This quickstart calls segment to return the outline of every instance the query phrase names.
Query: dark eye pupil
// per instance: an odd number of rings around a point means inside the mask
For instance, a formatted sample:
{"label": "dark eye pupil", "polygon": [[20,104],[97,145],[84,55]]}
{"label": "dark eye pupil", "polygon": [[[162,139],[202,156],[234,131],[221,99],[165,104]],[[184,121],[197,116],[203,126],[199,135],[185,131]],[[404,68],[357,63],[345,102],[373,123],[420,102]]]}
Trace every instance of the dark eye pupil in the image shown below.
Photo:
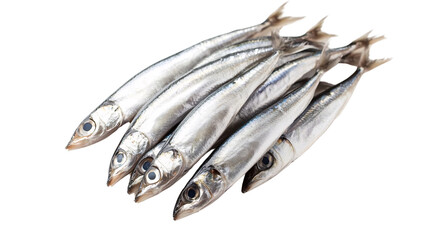
{"label": "dark eye pupil", "polygon": [[92,128],[92,124],[88,122],[83,125],[83,129],[86,131],[88,131]]}
{"label": "dark eye pupil", "polygon": [[123,159],[123,157],[124,157],[122,153],[118,153],[120,154],[117,154],[116,158],[118,163],[121,163]]}
{"label": "dark eye pupil", "polygon": [[268,165],[270,162],[269,158],[266,156],[264,156],[262,160],[262,162],[264,165]]}
{"label": "dark eye pupil", "polygon": [[148,177],[150,180],[154,180],[156,178],[156,174],[154,172],[150,172],[148,175]]}
{"label": "dark eye pupil", "polygon": [[194,198],[196,194],[196,191],[195,190],[191,188],[191,189],[188,190],[187,194],[189,198]]}
{"label": "dark eye pupil", "polygon": [[151,162],[147,161],[145,163],[144,162],[142,167],[145,171],[146,170],[151,166]]}

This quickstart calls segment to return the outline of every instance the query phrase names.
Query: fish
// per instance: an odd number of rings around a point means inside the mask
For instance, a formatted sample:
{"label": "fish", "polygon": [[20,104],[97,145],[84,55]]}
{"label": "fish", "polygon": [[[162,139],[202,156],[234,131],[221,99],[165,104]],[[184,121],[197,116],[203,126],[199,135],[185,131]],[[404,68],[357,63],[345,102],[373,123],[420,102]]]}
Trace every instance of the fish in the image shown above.
{"label": "fish", "polygon": [[358,67],[352,75],[340,83],[330,88],[320,95],[315,98],[298,118],[284,132],[272,148],[262,157],[258,161],[245,175],[243,182],[242,189],[243,194],[263,184],[275,176],[299,157],[313,145],[316,141],[330,126],[343,110],[350,99],[363,74],[389,61],[389,59],[372,60],[368,60],[367,54],[354,53],[348,57],[348,61],[358,63]]}
{"label": "fish", "polygon": [[111,95],[84,119],[78,126],[65,149],[71,150],[89,146],[102,140],[109,136],[124,124],[131,121],[140,109],[142,107],[163,88],[175,80],[181,77],[188,72],[202,60],[221,48],[255,37],[269,35],[271,31],[275,31],[283,26],[301,19],[297,17],[281,17],[285,3],[275,11],[262,23],[254,26],[237,30],[205,40],[158,62],[146,68],[129,80]]}
{"label": "fish", "polygon": [[219,88],[207,97],[192,110],[179,125],[168,140],[168,141],[153,162],[142,180],[141,186],[135,198],[135,202],[140,202],[158,194],[173,184],[185,174],[212,146],[218,139],[228,125],[251,94],[272,72],[282,53],[281,51],[275,51],[272,55],[265,58],[246,71]]}
{"label": "fish", "polygon": [[[269,47],[252,49],[228,55],[222,58],[195,69],[183,77],[170,84],[160,93],[142,108],[133,120],[111,158],[107,185],[111,186],[131,172],[136,164],[138,159],[147,151],[153,147],[175,126],[185,117],[187,113],[212,92],[227,82],[245,69],[259,61],[274,51],[274,47]],[[287,55],[283,55],[279,59],[278,64],[281,65],[292,60],[309,55],[312,53],[301,51],[303,52]],[[279,48],[284,51],[288,49],[293,52],[306,49],[306,46],[294,45],[287,42]],[[281,41],[280,38],[275,41]]]}
{"label": "fish", "polygon": [[259,158],[274,144],[281,134],[297,117],[307,106],[312,99],[322,76],[327,70],[337,64],[340,59],[335,59],[329,62],[329,57],[325,48],[320,58],[315,65],[318,69],[316,74],[300,88],[291,93],[257,115],[249,121],[229,138],[209,156],[186,185],[180,194],[176,203],[173,213],[173,218],[177,220],[199,211],[216,200],[223,194],[256,163]]}
{"label": "fish", "polygon": [[[297,45],[304,44],[310,45],[312,49],[323,49],[324,45],[328,42],[330,38],[334,37],[337,35],[327,33],[322,31],[323,24],[327,17],[324,17],[304,34],[300,36],[292,37],[281,37],[283,43],[293,44],[293,48]],[[237,52],[246,51],[252,49],[268,47],[272,47],[272,40],[271,36],[266,36],[252,39],[226,47],[217,51],[206,58],[200,62],[197,66],[202,66],[210,62],[216,61],[216,60]]]}
{"label": "fish", "polygon": [[[170,135],[165,138],[153,148],[149,151],[142,157],[138,161],[130,177],[128,188],[128,194],[136,194],[140,186],[142,179],[152,162],[156,159],[157,155],[161,149],[167,141]],[[315,91],[315,96],[320,94],[334,85],[326,82],[321,81]],[[289,93],[303,86],[307,81],[301,81],[294,84],[288,91]],[[223,143],[219,140],[215,144],[215,146],[219,146]],[[229,132],[234,132],[238,129],[233,129]],[[215,147],[211,148],[214,149]]]}
{"label": "fish", "polygon": [[[257,114],[278,99],[296,82],[302,78],[307,74],[315,70],[318,62],[323,55],[323,51],[317,51],[315,54],[306,56],[284,64],[273,72],[251,95],[244,104],[237,114],[226,126],[223,126],[219,129],[224,129],[219,139],[224,140],[233,133],[233,129],[237,129],[252,116]],[[179,159],[180,163],[174,166],[166,166],[173,169],[163,170],[170,171],[169,176],[173,171],[176,176],[159,179],[149,180],[147,176],[144,177],[139,190],[136,195],[137,203],[155,195],[169,187],[186,173],[199,159],[202,155],[195,157],[168,155],[163,158],[157,157],[153,164],[155,167],[157,162],[161,161],[163,165],[169,165],[168,161],[175,162],[175,158]],[[335,49],[327,49],[327,55],[331,61],[335,59],[339,59],[343,56],[369,45],[373,40],[368,38],[368,34],[363,36],[354,41],[347,46]],[[283,42],[277,34],[273,34],[272,37],[276,49],[282,47]],[[207,152],[212,146],[204,145],[200,144],[199,147],[203,147],[202,153]],[[156,167],[152,175],[165,174],[160,171],[160,167]],[[183,137],[185,143],[190,145],[189,138]],[[190,134],[193,135],[190,131],[193,127],[188,127],[186,135]],[[212,142],[222,142],[216,139]],[[204,138],[200,137],[196,141]],[[174,144],[179,144],[177,140]],[[213,145],[213,149],[218,146]]]}
{"label": "fish", "polygon": [[159,94],[141,109],[138,114],[131,123],[129,128],[122,138],[111,159],[110,164],[107,185],[111,186],[113,185],[133,170],[137,160],[147,151],[153,147],[177,124],[185,117],[188,112],[213,91],[234,77],[239,73],[252,64],[271,54],[275,50],[271,47],[250,50],[233,54],[196,69],[192,71],[180,79],[170,84]]}
{"label": "fish", "polygon": [[[230,124],[226,131],[222,134],[221,139],[225,139],[233,134],[233,129],[237,129],[254,116],[256,115],[285,95],[287,91],[291,86],[302,78],[309,77],[316,71],[316,63],[322,55],[322,51],[316,51],[315,53],[289,62],[279,67],[269,76],[267,80],[260,85],[250,97],[240,110],[237,115]],[[343,47],[332,49],[327,48],[329,60],[340,59],[344,56],[353,52],[357,52],[362,50],[381,40],[381,38],[373,37],[369,37],[369,32]]]}

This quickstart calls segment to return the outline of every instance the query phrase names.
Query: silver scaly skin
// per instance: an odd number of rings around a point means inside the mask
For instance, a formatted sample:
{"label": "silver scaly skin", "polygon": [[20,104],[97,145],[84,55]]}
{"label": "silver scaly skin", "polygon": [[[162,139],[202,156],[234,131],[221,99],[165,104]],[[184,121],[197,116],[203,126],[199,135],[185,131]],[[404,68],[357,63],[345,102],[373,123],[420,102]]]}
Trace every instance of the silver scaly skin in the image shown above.
{"label": "silver scaly skin", "polygon": [[[306,76],[312,75],[312,73],[317,68],[316,63],[321,57],[321,51],[317,51],[314,54],[289,62],[276,69],[268,78],[265,82],[261,84],[247,101],[241,109],[230,125],[229,130],[225,132],[221,138],[228,138],[232,133],[230,130],[238,128],[254,116],[281,98],[294,83]],[[367,33],[346,46],[333,49],[328,49],[326,54],[330,61],[341,58],[344,56],[354,52],[361,51],[367,48],[371,45],[383,39],[383,37],[373,37],[369,38]],[[357,63],[349,62],[349,64],[356,65]]]}
{"label": "silver scaly skin", "polygon": [[183,77],[170,84],[160,93],[141,109],[130,125],[129,129],[124,135],[111,160],[108,178],[108,187],[114,184],[131,172],[138,160],[145,152],[153,147],[175,126],[183,119],[190,110],[211,93],[231,79],[246,68],[274,52],[273,47],[268,47],[239,52],[228,56],[195,69]]}
{"label": "silver scaly skin", "polygon": [[[313,49],[322,49],[329,39],[336,35],[329,34],[321,31],[325,18],[323,18],[315,25],[304,34],[300,36],[294,37],[280,37],[283,39],[281,41],[288,44],[293,44],[293,48],[303,44],[307,44]],[[199,63],[196,67],[201,66],[234,53],[248,50],[258,48],[268,47],[272,47],[272,40],[270,36],[260,37],[261,38],[252,39],[236,44],[227,47],[219,50],[209,56]]]}
{"label": "silver scaly skin", "polygon": [[255,89],[267,78],[274,68],[283,52],[278,51],[259,62],[253,67],[235,78],[212,93],[193,109],[179,125],[148,170],[143,179],[138,193],[135,200],[139,202],[155,195],[166,189],[178,180],[210,149],[220,136]]}
{"label": "silver scaly skin", "polygon": [[[165,138],[153,148],[149,151],[139,160],[134,169],[130,177],[128,188],[128,194],[137,193],[138,190],[144,175],[146,171],[154,160],[155,160],[160,150],[164,145],[167,141],[169,136]],[[325,82],[320,82],[315,92],[315,96],[322,93],[333,85],[329,83]],[[293,85],[292,88],[288,90],[288,94],[289,93],[303,86],[305,84],[304,80]],[[215,146],[219,146],[223,143],[219,140],[215,144]],[[228,131],[234,133],[237,129],[233,129]]]}
{"label": "silver scaly skin", "polygon": [[[139,73],[123,85],[109,97],[87,117],[78,126],[66,148],[70,150],[88,146],[104,139],[110,135],[125,123],[130,122],[142,106],[162,89],[173,81],[179,78],[192,69],[203,59],[207,57],[214,52],[222,48],[248,39],[254,37],[265,36],[287,24],[299,19],[300,18],[281,17],[283,5],[269,16],[267,20],[260,24],[221,35],[217,36],[201,42],[154,64]],[[136,140],[144,136],[134,136]]]}
{"label": "silver scaly skin", "polygon": [[275,144],[246,174],[243,183],[242,192],[247,192],[266,182],[278,174],[300,156],[313,145],[318,138],[325,132],[342,111],[352,95],[363,73],[370,70],[387,61],[387,60],[368,61],[364,66],[357,69],[350,77],[316,97],[302,113],[283,134]]}
{"label": "silver scaly skin", "polygon": [[301,88],[293,92],[253,118],[229,138],[220,147],[216,149],[202,165],[184,188],[179,196],[174,209],[173,216],[175,220],[179,219],[199,211],[216,200],[232,186],[246,171],[252,167],[261,156],[274,144],[281,134],[306,107],[313,97],[316,88],[323,73],[321,70]]}
{"label": "silver scaly skin", "polygon": [[[165,138],[153,148],[149,151],[142,157],[138,161],[130,177],[128,188],[128,194],[133,194],[137,192],[143,177],[146,171],[155,159],[160,150],[168,140],[169,136]],[[315,96],[316,96],[333,86],[332,84],[325,82],[320,82],[315,92]],[[294,84],[288,91],[289,93],[303,86],[306,81],[301,81]],[[215,146],[220,146],[222,143],[215,143]],[[233,129],[232,132],[234,132],[238,129]]]}

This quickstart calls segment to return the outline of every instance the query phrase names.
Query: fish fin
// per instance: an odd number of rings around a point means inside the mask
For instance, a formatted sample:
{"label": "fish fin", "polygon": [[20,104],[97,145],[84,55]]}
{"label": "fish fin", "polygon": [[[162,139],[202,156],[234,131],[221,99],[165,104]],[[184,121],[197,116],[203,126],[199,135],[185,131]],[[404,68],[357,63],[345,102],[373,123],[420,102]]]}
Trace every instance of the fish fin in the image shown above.
{"label": "fish fin", "polygon": [[390,61],[392,59],[390,58],[385,58],[383,59],[379,59],[369,60],[365,66],[364,69],[367,71],[369,71],[385,63]]}
{"label": "fish fin", "polygon": [[370,31],[368,32],[352,42],[350,45],[353,45],[357,46],[356,50],[354,50],[354,52],[358,51],[363,52],[365,48],[368,48],[374,44],[386,38],[383,36],[377,36],[369,37],[371,31]]}
{"label": "fish fin", "polygon": [[288,3],[286,2],[283,4],[276,10],[270,15],[268,17],[262,24],[264,27],[261,31],[251,37],[253,38],[270,35],[272,31],[279,31],[284,26],[290,24],[299,20],[303,18],[304,17],[282,17],[284,6]]}
{"label": "fish fin", "polygon": [[341,61],[341,57],[337,57],[333,59],[331,59],[332,55],[330,51],[329,50],[328,43],[326,43],[321,53],[320,57],[316,63],[316,64],[315,68],[319,71],[320,70],[325,72],[329,70],[339,63]]}
{"label": "fish fin", "polygon": [[315,25],[305,33],[302,37],[302,39],[313,42],[314,43],[318,43],[323,45],[327,43],[331,37],[336,37],[336,35],[327,33],[322,31],[322,27],[324,22],[327,17],[324,17]]}
{"label": "fish fin", "polygon": [[355,51],[347,55],[342,58],[341,62],[344,63],[356,66],[364,69],[365,72],[369,71],[391,60],[390,58],[383,59],[379,59],[371,60],[369,57],[369,52],[370,48],[368,47],[363,49],[363,51]]}

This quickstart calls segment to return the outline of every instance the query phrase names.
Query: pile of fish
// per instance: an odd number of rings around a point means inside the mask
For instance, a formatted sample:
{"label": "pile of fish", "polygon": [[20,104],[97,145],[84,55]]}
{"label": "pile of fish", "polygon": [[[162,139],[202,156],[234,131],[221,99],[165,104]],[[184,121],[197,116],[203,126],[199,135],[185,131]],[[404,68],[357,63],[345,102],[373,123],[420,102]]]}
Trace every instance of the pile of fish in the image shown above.
{"label": "pile of fish", "polygon": [[[278,35],[280,28],[299,19],[294,17],[282,17],[283,5],[260,24],[220,35],[201,42],[158,62],[143,70],[123,85],[82,121],[66,148],[71,149],[82,148],[103,140],[127,122],[130,126],[113,154],[109,169],[108,186],[112,186],[124,177],[131,174],[128,189],[129,194],[134,193],[136,203],[153,197],[171,186],[187,173],[204,155],[211,153],[182,191],[176,203],[173,214],[175,220],[199,211],[216,200],[239,179],[244,176],[242,191],[246,192],[268,181],[299,157],[325,132],[347,103],[362,75],[389,60],[369,60],[370,45],[384,38],[365,35],[343,47],[330,49],[327,43],[331,35],[321,30],[324,19],[299,37],[283,37]],[[346,79],[335,85],[320,81],[322,77],[329,69],[340,63],[356,66],[356,70]]]}

